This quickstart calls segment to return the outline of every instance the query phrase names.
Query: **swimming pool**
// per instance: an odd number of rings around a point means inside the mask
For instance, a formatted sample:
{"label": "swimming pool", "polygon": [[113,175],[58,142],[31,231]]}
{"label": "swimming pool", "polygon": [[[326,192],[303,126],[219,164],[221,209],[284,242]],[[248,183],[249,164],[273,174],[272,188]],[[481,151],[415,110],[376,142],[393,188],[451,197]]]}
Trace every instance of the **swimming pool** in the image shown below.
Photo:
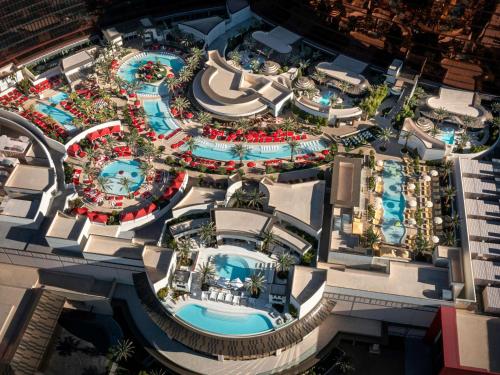
{"label": "swimming pool", "polygon": [[58,104],[62,101],[68,99],[68,94],[64,92],[57,92],[57,93],[48,99],[48,101],[52,103],[57,105]]}
{"label": "swimming pool", "polygon": [[[235,160],[239,160],[239,157],[232,150],[234,145],[226,143],[213,142],[198,137],[196,140],[197,147],[193,151],[193,155],[203,158],[222,161]],[[264,145],[247,145],[248,152],[242,160],[266,160],[279,158],[286,159],[290,159],[290,148],[288,144],[275,144],[273,145],[268,144]],[[327,148],[327,144],[319,140],[303,141],[298,148],[296,154],[304,154],[321,151]],[[180,149],[186,151],[186,146]]]}
{"label": "swimming pool", "polygon": [[442,132],[437,135],[438,139],[450,145],[453,145],[455,140],[455,130],[451,128],[445,128],[440,130]]}
{"label": "swimming pool", "polygon": [[269,318],[263,314],[256,313],[242,314],[231,314],[219,312],[196,304],[188,304],[179,309],[175,315],[190,325],[201,330],[221,335],[251,335],[265,332],[273,329],[273,325]]}
{"label": "swimming pool", "polygon": [[153,128],[156,133],[161,134],[165,134],[170,132],[179,127],[178,126],[170,112],[168,107],[166,103],[162,100],[145,100],[143,103],[144,110],[148,120],[149,125]]}
{"label": "swimming pool", "polygon": [[402,192],[402,188],[404,177],[401,164],[394,161],[384,161],[384,168],[382,176],[384,189],[382,197],[382,202],[384,211],[383,216],[382,232],[387,243],[394,244],[400,244],[405,233],[405,228],[403,224],[404,218],[405,203],[406,201]]}
{"label": "swimming pool", "polygon": [[124,177],[128,178],[130,182],[129,188],[131,192],[137,191],[144,181],[144,176],[140,168],[140,162],[135,160],[117,160],[105,166],[101,171],[100,176],[107,177],[109,180],[109,184],[105,190],[107,193],[117,195],[127,195],[127,188],[120,182]]}
{"label": "swimming pool", "polygon": [[215,265],[215,270],[219,277],[223,277],[229,280],[233,280],[238,278],[243,281],[252,274],[256,268],[257,261],[251,258],[235,255],[218,254],[212,257]]}
{"label": "swimming pool", "polygon": [[76,128],[72,123],[74,117],[70,115],[57,108],[51,106],[44,103],[37,103],[35,106],[36,111],[40,112],[50,117],[62,125],[66,130],[70,131],[76,129]]}
{"label": "swimming pool", "polygon": [[[118,70],[118,76],[128,82],[132,82],[136,81],[136,74],[139,68],[149,61],[157,62],[158,61],[163,65],[171,67],[174,73],[177,73],[184,65],[184,61],[178,56],[171,54],[164,54],[151,52],[147,52],[131,58],[123,63]],[[162,96],[168,93],[167,87],[162,83],[156,85],[144,83],[136,90],[137,94],[150,95],[158,95]]]}

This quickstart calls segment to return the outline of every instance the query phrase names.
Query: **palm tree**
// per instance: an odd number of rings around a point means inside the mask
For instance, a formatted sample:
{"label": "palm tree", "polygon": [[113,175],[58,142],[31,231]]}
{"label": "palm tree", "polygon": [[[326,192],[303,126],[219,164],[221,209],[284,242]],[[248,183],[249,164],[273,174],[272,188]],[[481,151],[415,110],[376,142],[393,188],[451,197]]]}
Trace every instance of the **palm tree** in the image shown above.
{"label": "palm tree", "polygon": [[135,128],[131,129],[129,133],[125,136],[125,141],[128,147],[132,150],[134,154],[137,152],[137,146],[139,141],[142,137],[141,136]]}
{"label": "palm tree", "polygon": [[197,118],[198,116],[198,122],[203,126],[210,124],[212,120],[212,116],[209,113],[205,112],[199,112]]}
{"label": "palm tree", "polygon": [[445,239],[444,241],[447,246],[456,246],[456,242],[455,235],[453,231],[448,231],[446,232],[445,233]]}
{"label": "palm tree", "polygon": [[376,244],[377,244],[381,242],[381,238],[379,233],[375,231],[373,226],[370,226],[365,232],[363,236],[365,244],[373,250]]}
{"label": "palm tree", "polygon": [[238,143],[233,146],[231,151],[233,152],[231,153],[239,158],[240,166],[241,164],[242,166],[244,157],[246,156],[249,151],[249,150],[244,144]]}
{"label": "palm tree", "polygon": [[317,70],[311,75],[311,79],[312,78],[317,81],[322,86],[327,79],[327,78],[326,74],[323,71]]}
{"label": "palm tree", "polygon": [[475,123],[475,119],[473,117],[466,115],[462,118],[463,129],[466,130],[472,125]]}
{"label": "palm tree", "polygon": [[262,233],[262,241],[261,250],[264,252],[270,252],[272,246],[276,243],[276,239],[272,231],[269,230]]}
{"label": "palm tree", "polygon": [[449,115],[449,114],[447,110],[441,107],[439,108],[438,108],[433,111],[433,115],[437,121],[437,122],[434,127],[436,128],[437,126],[441,125],[445,118],[446,119]]}
{"label": "palm tree", "polygon": [[229,59],[235,63],[235,64],[240,65],[241,63],[242,57],[240,53],[238,51],[234,50],[228,54]]}
{"label": "palm tree", "polygon": [[126,191],[128,197],[130,197],[131,192],[131,188],[133,184],[133,181],[128,177],[125,176],[120,178],[119,183],[122,187],[122,189]]}
{"label": "palm tree", "polygon": [[464,149],[467,144],[470,140],[470,136],[465,132],[460,135],[459,148]]}
{"label": "palm tree", "polygon": [[141,172],[144,177],[148,176],[150,172],[154,169],[154,166],[151,164],[147,162],[141,162],[139,168]]}
{"label": "palm tree", "polygon": [[173,100],[172,107],[178,111],[181,116],[182,116],[183,112],[188,109],[190,105],[189,101],[186,98],[179,96]]}
{"label": "palm tree", "polygon": [[453,161],[449,160],[448,160],[446,161],[445,161],[442,167],[443,178],[447,178],[451,173],[453,169],[454,163],[453,165]]}
{"label": "palm tree", "polygon": [[391,128],[387,127],[383,127],[385,128],[382,128],[380,133],[379,136],[380,139],[383,143],[383,147],[381,147],[381,150],[384,151],[386,150],[388,142],[389,142],[394,135],[394,133]]}
{"label": "palm tree", "polygon": [[204,54],[203,50],[197,47],[192,47],[189,52],[190,52],[191,56],[192,56],[197,59],[199,60],[197,61],[201,60]]}
{"label": "palm tree", "polygon": [[206,287],[209,283],[212,279],[213,280],[216,274],[215,269],[213,265],[207,262],[200,264],[198,268],[198,272],[200,273],[200,277],[202,286],[202,290],[207,289]]}
{"label": "palm tree", "polygon": [[294,161],[294,157],[297,152],[298,148],[300,144],[298,141],[294,140],[289,140],[288,143],[290,150],[290,159],[292,163]]}
{"label": "palm tree", "polygon": [[402,136],[405,140],[405,143],[403,149],[405,153],[407,150],[407,145],[410,137],[414,135],[414,133],[413,131],[403,130],[400,132],[403,133]]}
{"label": "palm tree", "polygon": [[101,175],[97,177],[96,182],[97,187],[98,185],[99,190],[105,193],[106,196],[107,194],[107,192],[110,187],[111,183],[111,182],[110,178]]}
{"label": "palm tree", "polygon": [[247,203],[249,208],[257,209],[260,207],[262,207],[264,202],[265,196],[262,192],[257,189],[253,189],[250,193],[249,199],[248,199]]}
{"label": "palm tree", "polygon": [[265,290],[265,282],[266,282],[265,278],[263,274],[259,272],[256,272],[251,275],[249,279],[246,283],[245,286],[246,288],[254,298],[258,298],[258,295],[259,297],[261,291]]}
{"label": "palm tree", "polygon": [[194,246],[194,242],[192,239],[188,238],[183,238],[178,241],[177,242],[177,250],[179,253],[181,261],[181,264],[186,265],[188,260],[189,254],[193,248]]}
{"label": "palm tree", "polygon": [[132,341],[128,339],[123,339],[125,340],[119,340],[117,344],[110,349],[112,357],[115,362],[120,362],[128,359],[132,357],[135,349]]}
{"label": "palm tree", "polygon": [[288,273],[289,270],[294,263],[293,257],[288,253],[284,253],[280,254],[277,260],[278,268],[278,274],[277,274],[279,278],[284,279],[287,277]]}
{"label": "palm tree", "polygon": [[232,206],[236,207],[237,208],[244,207],[246,203],[246,197],[245,192],[241,189],[239,189],[235,191],[234,192],[231,196]]}
{"label": "palm tree", "polygon": [[186,140],[185,144],[189,152],[190,151],[192,153],[195,151],[198,146],[195,139],[191,137],[187,140]]}
{"label": "palm tree", "polygon": [[450,200],[456,195],[456,191],[454,187],[450,186],[448,186],[443,190],[443,194],[445,198],[445,204],[448,205]]}
{"label": "palm tree", "polygon": [[249,64],[250,67],[254,73],[257,73],[259,71],[261,64],[261,62],[257,59],[252,59]]}
{"label": "palm tree", "polygon": [[347,82],[341,81],[336,84],[337,87],[341,92],[344,95],[346,91],[348,91],[352,86],[351,84]]}
{"label": "palm tree", "polygon": [[308,60],[304,60],[300,59],[297,64],[298,65],[297,67],[298,71],[298,75],[300,78],[303,74],[305,70],[310,65],[310,61]]}
{"label": "palm tree", "polygon": [[251,124],[250,120],[247,118],[239,118],[235,124],[235,127],[243,131],[247,131],[250,128]]}
{"label": "palm tree", "polygon": [[179,80],[175,77],[171,77],[173,78],[166,78],[165,81],[166,86],[167,86],[170,93],[175,93],[175,91],[179,84]]}
{"label": "palm tree", "polygon": [[333,367],[336,372],[336,373],[345,374],[355,371],[351,358],[344,353],[341,354],[336,360],[333,366]]}
{"label": "palm tree", "polygon": [[201,240],[207,247],[213,244],[216,234],[216,230],[215,223],[211,221],[201,226],[199,233],[200,238]]}
{"label": "palm tree", "polygon": [[286,131],[291,131],[296,129],[297,124],[294,118],[290,117],[288,117],[284,119],[281,125],[281,128]]}

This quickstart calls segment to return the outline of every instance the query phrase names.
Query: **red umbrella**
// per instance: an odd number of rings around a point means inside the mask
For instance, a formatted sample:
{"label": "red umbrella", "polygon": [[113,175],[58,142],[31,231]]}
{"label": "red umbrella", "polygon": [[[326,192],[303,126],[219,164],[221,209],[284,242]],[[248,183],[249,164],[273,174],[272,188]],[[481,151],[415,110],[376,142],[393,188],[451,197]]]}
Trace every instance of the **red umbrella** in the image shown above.
{"label": "red umbrella", "polygon": [[189,112],[185,114],[185,117],[188,119],[192,119],[194,115],[192,114],[194,113]]}
{"label": "red umbrella", "polygon": [[172,73],[168,73],[167,75],[167,79],[168,77],[170,79],[175,77],[176,76]]}
{"label": "red umbrella", "polygon": [[108,215],[106,214],[97,214],[93,219],[92,221],[106,224],[108,220]]}
{"label": "red umbrella", "polygon": [[152,75],[148,74],[146,75],[146,79],[150,80],[151,78],[152,80]]}
{"label": "red umbrella", "polygon": [[68,152],[75,154],[73,153],[76,153],[79,149],[80,151],[80,145],[76,143],[73,144],[68,147]]}
{"label": "red umbrella", "polygon": [[97,217],[98,213],[92,211],[88,211],[87,214],[87,216],[92,222],[95,217],[96,215]]}
{"label": "red umbrella", "polygon": [[185,162],[190,163],[192,161],[192,157],[188,156],[187,156],[184,158]]}
{"label": "red umbrella", "polygon": [[148,60],[147,65],[152,65],[153,63],[153,61],[149,61]]}
{"label": "red umbrella", "polygon": [[99,133],[101,137],[104,136],[106,136],[110,134],[111,133],[110,128],[104,128],[102,129],[101,129]]}
{"label": "red umbrella", "polygon": [[141,105],[140,101],[138,100],[137,99],[134,103],[135,107],[139,108]]}
{"label": "red umbrella", "polygon": [[124,89],[120,89],[120,95],[126,95],[127,91]]}
{"label": "red umbrella", "polygon": [[136,94],[134,93],[130,93],[129,96],[131,98],[135,98],[136,96]]}
{"label": "red umbrella", "polygon": [[151,203],[146,209],[147,213],[149,214],[156,210],[157,206],[155,203]]}
{"label": "red umbrella", "polygon": [[87,214],[88,210],[86,207],[80,207],[76,208],[76,213],[79,215],[83,215]]}
{"label": "red umbrella", "polygon": [[329,150],[325,149],[326,150],[323,150],[320,152],[324,155],[328,155],[330,153]]}
{"label": "red umbrella", "polygon": [[87,138],[91,141],[93,141],[100,137],[100,134],[96,131],[94,132],[93,132],[87,135]]}
{"label": "red umbrella", "polygon": [[255,167],[256,165],[256,163],[252,161],[251,161],[247,163],[247,166],[251,168]]}
{"label": "red umbrella", "polygon": [[121,219],[122,222],[129,221],[134,219],[134,215],[133,212],[126,212],[122,214]]}
{"label": "red umbrella", "polygon": [[146,216],[148,214],[146,210],[143,208],[140,209],[140,210],[136,212],[135,217],[136,219]]}
{"label": "red umbrella", "polygon": [[236,163],[232,160],[231,160],[227,162],[226,165],[227,166],[234,166],[235,164]]}

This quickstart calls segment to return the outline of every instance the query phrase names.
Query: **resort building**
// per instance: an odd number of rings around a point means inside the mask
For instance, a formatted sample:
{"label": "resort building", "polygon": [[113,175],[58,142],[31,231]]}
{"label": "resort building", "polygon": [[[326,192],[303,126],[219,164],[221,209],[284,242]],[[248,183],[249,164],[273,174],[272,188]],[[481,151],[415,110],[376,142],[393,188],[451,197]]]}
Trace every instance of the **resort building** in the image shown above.
{"label": "resort building", "polygon": [[252,33],[252,38],[261,46],[270,49],[274,60],[285,61],[290,55],[293,49],[294,44],[302,38],[298,35],[284,28],[278,26],[268,32],[260,31],[256,31]]}
{"label": "resort building", "polygon": [[269,109],[274,116],[278,115],[283,107],[293,96],[293,91],[278,81],[265,76],[246,72],[229,64],[216,50],[208,52],[208,58],[205,69],[198,73],[193,83],[193,91],[195,99],[204,109],[216,115],[228,118],[237,118],[259,114]]}
{"label": "resort building", "polygon": [[418,152],[419,157],[423,160],[441,160],[451,154],[453,149],[453,144],[449,144],[435,137],[423,130],[421,126],[411,118],[406,118],[401,129],[399,136],[398,143]]}
{"label": "resort building", "polygon": [[331,83],[336,86],[341,82],[348,85],[348,87],[345,91],[353,95],[359,95],[365,92],[370,87],[369,83],[361,73],[367,68],[368,64],[344,55],[340,55],[331,62],[321,62],[316,65],[316,69],[326,75]]}
{"label": "resort building", "polygon": [[63,59],[61,59],[60,67],[61,71],[64,75],[70,84],[75,82],[85,77],[86,71],[88,72],[90,68],[94,65],[95,61],[88,51],[84,50]]}

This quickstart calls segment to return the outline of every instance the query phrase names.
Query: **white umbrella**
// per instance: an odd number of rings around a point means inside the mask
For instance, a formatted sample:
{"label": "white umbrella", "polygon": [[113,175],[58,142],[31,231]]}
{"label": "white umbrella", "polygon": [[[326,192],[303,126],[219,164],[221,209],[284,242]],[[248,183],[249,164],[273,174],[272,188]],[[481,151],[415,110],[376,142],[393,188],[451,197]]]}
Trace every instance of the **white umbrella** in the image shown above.
{"label": "white umbrella", "polygon": [[238,289],[242,287],[243,287],[244,284],[243,283],[240,278],[237,278],[233,280],[232,279],[231,284],[232,286]]}
{"label": "white umbrella", "polygon": [[438,174],[439,174],[437,170],[431,170],[430,173],[431,176],[434,177],[438,176]]}
{"label": "white umbrella", "polygon": [[434,219],[434,223],[439,225],[440,224],[444,223],[443,222],[443,219],[440,217],[435,217]]}
{"label": "white umbrella", "polygon": [[429,182],[431,181],[431,177],[429,175],[425,175],[424,177],[423,175],[423,178],[425,182]]}
{"label": "white umbrella", "polygon": [[432,237],[432,241],[435,245],[436,244],[440,242],[439,237],[435,236]]}
{"label": "white umbrella", "polygon": [[417,205],[417,201],[414,199],[413,199],[409,201],[409,206],[413,208],[415,208]]}
{"label": "white umbrella", "polygon": [[379,208],[383,206],[383,203],[382,198],[378,197],[375,200],[375,204],[377,208]]}
{"label": "white umbrella", "polygon": [[411,190],[415,190],[416,186],[414,183],[409,183],[408,185],[408,189]]}
{"label": "white umbrella", "polygon": [[376,182],[378,183],[382,182],[382,177],[381,176],[377,176],[376,178]]}
{"label": "white umbrella", "polygon": [[433,206],[433,202],[431,201],[426,201],[425,206],[428,208],[432,208]]}
{"label": "white umbrella", "polygon": [[410,218],[408,221],[409,224],[412,225],[416,225],[417,223],[415,219],[414,218]]}
{"label": "white umbrella", "polygon": [[383,167],[384,164],[383,160],[378,160],[377,163],[376,163],[378,167]]}

